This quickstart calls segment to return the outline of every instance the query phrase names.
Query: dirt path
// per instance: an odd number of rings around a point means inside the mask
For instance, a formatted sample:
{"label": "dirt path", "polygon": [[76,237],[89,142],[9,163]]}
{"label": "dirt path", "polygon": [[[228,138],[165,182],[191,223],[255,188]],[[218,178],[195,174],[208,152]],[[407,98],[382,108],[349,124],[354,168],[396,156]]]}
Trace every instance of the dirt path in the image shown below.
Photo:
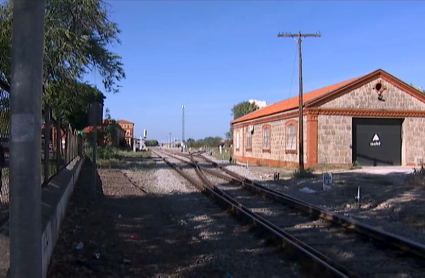
{"label": "dirt path", "polygon": [[[154,198],[147,197],[145,193],[133,186],[120,170],[99,170],[100,184],[103,191],[100,195],[97,204],[90,201],[90,178],[84,178],[90,170],[86,165],[83,170],[82,177],[75,190],[67,217],[61,230],[65,231],[61,236],[55,249],[48,277],[152,277],[164,271],[168,272],[166,265],[154,264],[161,260],[160,255],[155,247],[163,237],[171,237],[178,238],[184,236],[178,229],[173,229],[172,223],[167,219],[167,215],[159,201]],[[177,262],[182,258],[180,252],[174,252],[167,256],[169,260]],[[79,242],[83,242],[83,248],[77,251],[75,247]]]}

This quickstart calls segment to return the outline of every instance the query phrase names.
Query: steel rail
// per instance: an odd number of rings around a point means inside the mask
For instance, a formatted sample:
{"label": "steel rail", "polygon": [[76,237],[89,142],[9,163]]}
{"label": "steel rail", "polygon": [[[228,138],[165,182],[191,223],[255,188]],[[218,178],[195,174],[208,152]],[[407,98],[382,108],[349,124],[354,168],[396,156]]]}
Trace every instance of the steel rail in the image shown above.
{"label": "steel rail", "polygon": [[310,204],[298,199],[280,192],[270,189],[260,184],[239,175],[225,168],[213,161],[203,156],[201,157],[230,176],[234,177],[236,181],[240,182],[245,187],[260,194],[263,194],[269,197],[301,210],[309,214],[340,225],[348,229],[367,236],[378,241],[384,242],[401,250],[424,259],[425,259],[425,245],[395,234],[385,231],[376,229],[369,225],[345,216],[334,213]]}
{"label": "steel rail", "polygon": [[239,218],[246,222],[252,223],[254,227],[261,228],[273,241],[277,242],[283,247],[285,252],[292,257],[300,259],[301,264],[308,268],[303,270],[310,277],[357,277],[356,275],[312,248],[295,238],[276,226],[250,210],[215,186],[206,178],[201,169],[193,159],[191,162],[186,161],[169,154],[166,154],[185,163],[191,164],[194,168],[198,177],[204,185],[202,185],[190,176],[185,173],[180,167],[170,162],[164,157],[154,150],[153,152],[158,156],[163,159],[166,163],[203,192],[212,197],[220,204],[228,209]]}

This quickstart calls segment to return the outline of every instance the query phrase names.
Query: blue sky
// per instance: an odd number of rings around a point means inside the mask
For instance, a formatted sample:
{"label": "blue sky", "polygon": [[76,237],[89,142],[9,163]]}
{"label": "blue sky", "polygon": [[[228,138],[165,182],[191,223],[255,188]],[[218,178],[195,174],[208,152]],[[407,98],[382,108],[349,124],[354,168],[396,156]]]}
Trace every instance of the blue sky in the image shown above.
{"label": "blue sky", "polygon": [[[148,129],[148,138],[164,142],[169,136],[182,138],[182,105],[185,104],[185,138],[200,139],[209,136],[224,137],[231,120],[231,108],[237,103],[251,99],[265,100],[269,104],[297,94],[298,86],[298,75],[296,55],[296,42],[291,38],[277,38],[277,32],[321,32],[322,38],[308,38],[303,41],[303,75],[305,92],[382,68],[400,79],[425,87],[425,32],[424,1],[211,1],[110,1],[113,20],[118,23],[122,31],[121,37],[122,45],[114,46],[113,50],[122,56],[127,78],[121,82],[122,88],[118,94],[107,94],[105,107],[109,108],[112,118],[129,120],[135,123],[135,135],[139,136],[144,129]],[[101,86],[101,80],[94,72],[89,78],[92,83]]]}

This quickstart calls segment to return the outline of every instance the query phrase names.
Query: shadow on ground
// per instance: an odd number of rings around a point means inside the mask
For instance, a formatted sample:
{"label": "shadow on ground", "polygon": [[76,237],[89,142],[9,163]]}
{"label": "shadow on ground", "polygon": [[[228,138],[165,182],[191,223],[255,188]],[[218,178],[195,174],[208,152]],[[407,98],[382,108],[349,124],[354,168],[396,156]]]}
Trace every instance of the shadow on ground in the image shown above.
{"label": "shadow on ground", "polygon": [[[297,277],[301,277],[294,269],[293,264],[284,259],[277,248],[271,247],[250,233],[246,233],[246,228],[228,224],[234,221],[213,202],[193,202],[199,199],[199,193],[191,193],[167,195],[162,196],[146,194],[128,186],[128,180],[117,175],[118,169],[131,169],[133,163],[140,163],[128,158],[126,165],[106,172],[108,185],[102,184],[102,180],[97,175],[97,200],[91,199],[91,187],[93,183],[93,164],[88,160],[84,166],[70,203],[66,218],[61,229],[61,236],[54,251],[48,277],[71,277],[160,277],[178,277],[216,277]],[[102,191],[102,187],[114,190],[125,188],[125,182],[128,188],[108,196]],[[211,220],[220,218],[220,222]],[[261,265],[269,267],[264,269]]]}
{"label": "shadow on ground", "polygon": [[[214,203],[210,201],[194,202],[199,199],[199,193],[174,194],[162,196],[147,194],[128,185],[128,180],[120,170],[147,170],[162,167],[169,169],[168,166],[155,165],[153,161],[159,159],[154,157],[138,158],[131,157],[123,159],[121,163],[106,168],[102,180],[97,175],[97,199],[92,199],[91,195],[94,178],[92,162],[87,161],[84,166],[70,203],[66,218],[62,226],[61,235],[54,252],[48,277],[156,277],[166,275],[161,277],[202,277],[288,277],[299,277],[291,262],[281,254],[278,249],[265,244],[252,233],[246,233],[248,227],[240,226]],[[406,185],[395,182],[397,175],[388,175],[382,180],[378,180],[369,174],[361,175],[357,173],[346,173],[334,176],[335,189],[310,196],[314,199],[331,202],[342,206],[357,193],[357,182],[363,184],[363,194],[374,196],[381,203],[407,193],[420,194]],[[278,182],[275,187],[293,189],[299,192],[298,188],[306,186],[321,188],[321,179],[297,180],[292,183]],[[377,212],[373,217],[385,217]]]}

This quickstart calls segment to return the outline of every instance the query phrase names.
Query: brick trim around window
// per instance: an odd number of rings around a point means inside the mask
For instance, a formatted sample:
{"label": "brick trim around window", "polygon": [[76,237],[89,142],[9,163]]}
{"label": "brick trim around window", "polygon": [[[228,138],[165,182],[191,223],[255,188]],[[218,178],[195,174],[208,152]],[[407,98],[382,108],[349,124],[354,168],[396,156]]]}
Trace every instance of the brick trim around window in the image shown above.
{"label": "brick trim around window", "polygon": [[[262,127],[262,151],[265,152],[271,153],[271,125],[269,124],[264,124]],[[264,141],[265,135],[264,137],[266,131],[268,130],[267,146],[265,146],[265,139]]]}
{"label": "brick trim around window", "polygon": [[[253,138],[252,134],[249,129],[249,126],[245,128],[245,150],[248,152],[252,152],[252,138]],[[249,145],[248,143],[248,139],[250,140]]]}
{"label": "brick trim around window", "polygon": [[240,150],[241,138],[240,133],[238,130],[235,135],[236,135],[235,138],[236,136],[235,140],[236,138],[235,146],[235,150],[238,151]]}
{"label": "brick trim around window", "polygon": [[[285,124],[284,126],[285,130],[285,153],[288,154],[297,154],[298,152],[298,146],[297,148],[298,140],[298,121],[296,120],[288,120]],[[288,139],[289,133],[288,135],[289,129],[288,131],[290,125],[292,125],[294,126],[295,146],[292,147],[288,146]]]}

